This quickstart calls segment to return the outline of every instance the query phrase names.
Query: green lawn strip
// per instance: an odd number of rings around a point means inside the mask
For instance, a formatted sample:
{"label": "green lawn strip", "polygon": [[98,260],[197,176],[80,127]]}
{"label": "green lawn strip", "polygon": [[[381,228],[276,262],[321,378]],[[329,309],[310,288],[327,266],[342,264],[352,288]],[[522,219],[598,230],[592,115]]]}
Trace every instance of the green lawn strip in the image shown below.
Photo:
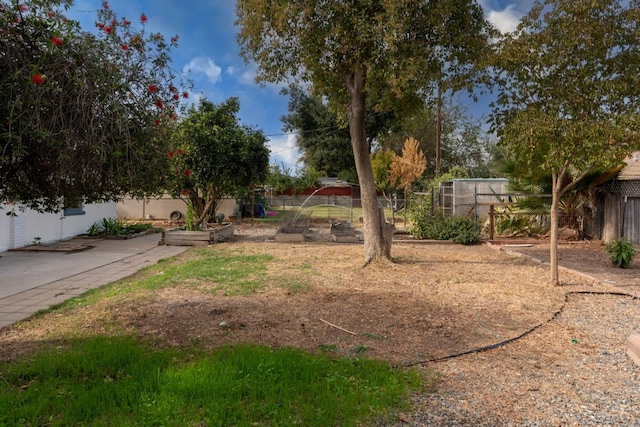
{"label": "green lawn strip", "polygon": [[276,350],[258,346],[224,347],[207,354],[198,350],[154,349],[129,337],[97,337],[70,343],[63,348],[54,348],[28,358],[0,366],[0,426],[135,425],[163,425],[168,426],[201,425],[213,426],[290,425],[320,426],[335,425],[361,425],[374,417],[384,417],[401,410],[407,410],[408,393],[423,386],[423,382],[417,371],[395,368],[381,362],[363,359],[338,359],[323,355],[313,355],[289,348]]}
{"label": "green lawn strip", "polygon": [[[113,297],[141,290],[155,290],[169,287],[182,286],[198,287],[213,292],[222,291],[226,296],[246,295],[264,288],[268,285],[265,279],[268,264],[274,261],[275,257],[269,254],[255,255],[244,254],[241,249],[229,249],[229,246],[200,249],[192,249],[184,255],[167,259],[141,270],[132,277],[119,280],[111,284],[95,289],[89,290],[83,294],[39,312],[43,314],[59,308],[68,308],[95,303],[99,299]],[[288,283],[283,285],[288,288]]]}

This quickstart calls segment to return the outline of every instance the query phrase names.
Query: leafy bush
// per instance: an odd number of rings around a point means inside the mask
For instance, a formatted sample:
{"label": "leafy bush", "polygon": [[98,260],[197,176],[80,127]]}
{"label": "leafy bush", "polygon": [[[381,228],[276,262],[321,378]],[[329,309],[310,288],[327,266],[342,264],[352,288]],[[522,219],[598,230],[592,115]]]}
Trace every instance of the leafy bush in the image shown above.
{"label": "leafy bush", "polygon": [[462,244],[471,244],[476,243],[479,239],[479,235],[474,223],[471,219],[459,217],[445,217],[440,211],[436,211],[433,217],[423,205],[423,209],[415,209],[412,213],[412,224],[410,228],[411,234],[415,237],[421,239],[450,240]]}
{"label": "leafy bush", "polygon": [[101,222],[102,227],[105,233],[109,235],[119,235],[123,234],[124,225],[121,221],[116,218],[103,218]]}
{"label": "leafy bush", "polygon": [[219,213],[215,216],[215,220],[217,224],[222,224],[225,218],[225,214],[221,213]]}
{"label": "leafy bush", "polygon": [[636,251],[632,243],[627,238],[618,238],[609,243],[605,246],[605,250],[610,254],[610,258],[613,264],[620,268],[628,268],[633,258],[636,254]]}
{"label": "leafy bush", "polygon": [[94,222],[87,230],[87,234],[90,236],[97,236],[104,231],[103,230],[103,229],[99,222]]}

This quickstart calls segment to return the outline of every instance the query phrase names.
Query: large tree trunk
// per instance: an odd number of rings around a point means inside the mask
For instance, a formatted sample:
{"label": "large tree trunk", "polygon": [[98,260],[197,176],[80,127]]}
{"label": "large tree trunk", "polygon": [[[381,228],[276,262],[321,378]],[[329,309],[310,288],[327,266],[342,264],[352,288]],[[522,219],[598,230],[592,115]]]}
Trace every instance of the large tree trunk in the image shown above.
{"label": "large tree trunk", "polygon": [[386,221],[383,209],[378,203],[375,184],[370,159],[370,149],[366,139],[365,118],[365,92],[364,88],[365,78],[365,71],[361,69],[346,77],[346,85],[349,92],[351,101],[347,109],[349,128],[353,149],[355,162],[360,186],[364,228],[365,265],[373,261],[386,260],[391,260],[391,248],[394,226]]}

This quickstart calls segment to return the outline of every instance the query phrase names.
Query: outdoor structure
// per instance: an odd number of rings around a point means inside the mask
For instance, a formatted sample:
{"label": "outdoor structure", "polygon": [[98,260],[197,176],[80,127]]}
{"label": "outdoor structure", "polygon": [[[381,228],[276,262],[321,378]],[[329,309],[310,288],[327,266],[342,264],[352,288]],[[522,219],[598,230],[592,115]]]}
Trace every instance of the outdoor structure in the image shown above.
{"label": "outdoor structure", "polygon": [[629,239],[634,245],[640,245],[640,151],[636,151],[625,160],[626,165],[616,178],[603,185],[597,194],[597,205],[594,232],[596,238],[601,238],[605,243],[621,237]]}
{"label": "outdoor structure", "polygon": [[[185,201],[179,199],[175,199],[168,195],[157,198],[149,198],[141,200],[130,198],[126,198],[117,204],[117,214],[120,219],[173,219],[177,220],[185,218],[187,207]],[[229,198],[227,199],[222,199],[218,207],[217,212],[222,213],[227,217],[232,216],[240,211],[235,199]]]}
{"label": "outdoor structure", "polygon": [[104,218],[116,218],[116,202],[111,203],[91,204],[78,208],[66,209],[56,213],[41,213],[28,209],[23,209],[17,204],[10,204],[0,205],[0,252],[23,247],[35,243],[48,243],[61,241],[87,232],[88,228],[93,224],[100,221]]}
{"label": "outdoor structure", "polygon": [[299,207],[303,205],[307,207],[313,206],[330,204],[345,207],[350,209],[361,207],[360,187],[356,184],[352,184],[335,178],[320,178],[320,187],[308,189],[296,194],[292,186],[281,194],[271,194],[267,196],[269,205],[274,208]]}
{"label": "outdoor structure", "polygon": [[438,205],[445,216],[458,216],[467,217],[476,220],[480,220],[486,217],[489,213],[491,204],[495,204],[508,202],[503,194],[507,193],[506,188],[509,180],[505,178],[482,178],[480,179],[454,179],[450,181],[440,183],[439,190]]}

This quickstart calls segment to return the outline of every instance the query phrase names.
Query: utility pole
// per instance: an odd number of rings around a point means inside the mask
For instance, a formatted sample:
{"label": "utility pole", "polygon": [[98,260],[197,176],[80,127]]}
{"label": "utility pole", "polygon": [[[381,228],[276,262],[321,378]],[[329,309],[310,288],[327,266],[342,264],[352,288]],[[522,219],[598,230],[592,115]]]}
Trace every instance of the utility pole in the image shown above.
{"label": "utility pole", "polygon": [[442,127],[441,123],[442,105],[442,98],[441,85],[439,81],[437,88],[437,99],[436,122],[436,128],[435,155],[435,176],[438,177],[440,173],[441,147],[441,133]]}

